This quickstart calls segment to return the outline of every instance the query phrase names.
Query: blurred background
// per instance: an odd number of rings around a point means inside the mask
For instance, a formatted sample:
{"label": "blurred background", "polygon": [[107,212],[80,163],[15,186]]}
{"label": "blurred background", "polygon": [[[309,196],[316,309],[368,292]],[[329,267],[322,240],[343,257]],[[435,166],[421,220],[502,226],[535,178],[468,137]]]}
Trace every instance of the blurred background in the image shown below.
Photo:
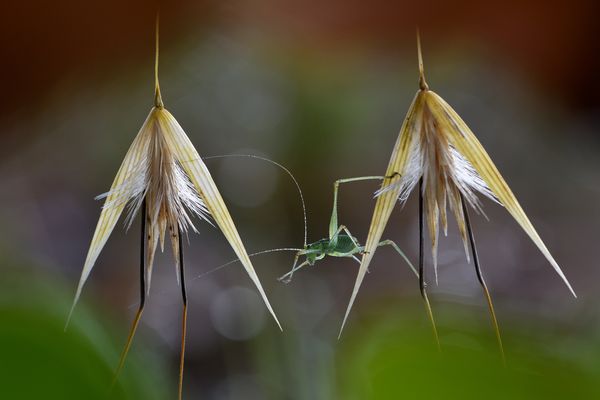
{"label": "blurred background", "polygon": [[[600,96],[600,35],[595,2],[457,1],[440,5],[432,2],[247,0],[161,3],[161,85],[165,104],[182,125],[201,155],[256,154],[283,163],[297,176],[307,202],[309,243],[326,236],[332,204],[332,183],[338,178],[382,174],[417,85],[415,26],[420,25],[428,83],[464,118],[487,149],[579,295],[575,300],[537,249],[503,209],[484,200],[486,216],[473,216],[478,248],[505,341],[508,368],[502,368],[481,290],[453,224],[440,245],[439,286],[429,285],[443,351],[437,353],[415,278],[392,249],[379,249],[340,341],[337,336],[358,268],[352,259],[326,259],[298,273],[288,286],[275,280],[291,268],[293,252],[256,256],[253,263],[285,330],[280,333],[239,263],[205,274],[235,257],[220,231],[198,221],[199,235],[190,235],[186,248],[189,312],[184,394],[187,399],[257,399],[538,398],[598,398],[600,371],[597,235],[600,219]],[[127,234],[120,224],[103,250],[66,334],[63,327],[102,204],[92,198],[108,189],[127,149],[153,103],[154,18],[157,5],[142,1],[67,2],[5,2],[0,19],[0,127],[0,398],[104,399],[138,302],[138,221]],[[250,253],[276,247],[302,247],[303,223],[299,197],[290,178],[270,164],[253,159],[227,158],[206,160]],[[181,299],[169,250],[157,259],[149,301],[114,399],[162,399],[175,397],[179,351]],[[340,194],[339,219],[364,243],[373,210],[376,182],[343,185]],[[397,242],[416,263],[418,250],[417,204],[413,195],[404,208],[396,208],[384,236]],[[426,252],[427,279],[432,282],[431,260]]]}

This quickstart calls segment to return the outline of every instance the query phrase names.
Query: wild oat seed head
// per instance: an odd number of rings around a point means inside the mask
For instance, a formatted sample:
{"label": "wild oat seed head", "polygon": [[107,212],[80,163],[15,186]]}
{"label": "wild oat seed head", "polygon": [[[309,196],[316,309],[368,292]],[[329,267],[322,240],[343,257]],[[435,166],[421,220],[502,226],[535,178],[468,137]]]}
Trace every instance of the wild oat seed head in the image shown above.
{"label": "wild oat seed head", "polygon": [[359,271],[341,329],[341,333],[392,211],[398,201],[404,202],[421,179],[423,183],[424,206],[431,244],[433,261],[437,276],[437,256],[438,234],[440,222],[445,234],[447,230],[447,204],[456,218],[462,238],[467,251],[467,235],[461,201],[461,195],[471,207],[482,213],[477,194],[481,194],[505,207],[540,250],[576,298],[575,293],[562,271],[539,236],[504,179],[479,141],[458,114],[438,95],[430,90],[425,79],[420,40],[417,35],[419,70],[419,88],[405,118],[391,156],[381,188],[376,194],[377,199]]}
{"label": "wild oat seed head", "polygon": [[159,242],[163,250],[166,236],[170,238],[176,269],[179,262],[179,232],[197,231],[192,222],[194,216],[210,223],[209,214],[223,233],[260,293],[268,309],[281,329],[280,325],[268,300],[229,212],[210,173],[185,132],[170,112],[164,108],[158,77],[158,21],[157,17],[154,105],[130,147],[109,191],[98,197],[106,199],[86,258],[69,319],[80,296],[83,287],[99,255],[125,208],[129,208],[125,223],[128,228],[145,200],[147,213],[147,229],[146,278],[149,291],[154,256]]}

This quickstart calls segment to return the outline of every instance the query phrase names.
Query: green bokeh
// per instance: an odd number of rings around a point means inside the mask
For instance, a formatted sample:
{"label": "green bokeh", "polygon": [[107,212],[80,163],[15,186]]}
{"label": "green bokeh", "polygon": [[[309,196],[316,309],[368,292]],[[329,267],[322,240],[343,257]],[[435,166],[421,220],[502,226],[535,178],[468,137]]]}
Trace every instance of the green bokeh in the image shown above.
{"label": "green bokeh", "polygon": [[93,313],[83,305],[77,309],[76,316],[66,332],[64,327],[68,302],[65,290],[62,286],[48,277],[44,280],[38,271],[35,279],[30,276],[26,267],[21,267],[18,275],[11,269],[4,269],[0,297],[0,399],[164,399],[165,389],[152,368],[143,368],[144,361],[136,351],[132,350],[125,369],[114,389],[110,390],[112,376],[123,339],[111,336],[110,324],[97,313]]}
{"label": "green bokeh", "polygon": [[465,325],[466,318],[456,315],[450,318],[446,316],[445,322],[456,326],[441,329],[442,352],[437,352],[431,330],[426,325],[425,316],[409,310],[388,311],[385,318],[371,320],[358,336],[350,334],[340,350],[338,384],[340,398],[347,399],[495,399],[583,399],[600,398],[599,372],[598,365],[586,365],[582,359],[587,358],[598,352],[592,338],[586,343],[584,352],[581,348],[566,348],[566,355],[556,350],[562,343],[543,334],[538,338],[523,334],[515,324],[504,324],[504,336],[507,359],[506,368],[502,364],[491,328],[483,324],[476,326]]}

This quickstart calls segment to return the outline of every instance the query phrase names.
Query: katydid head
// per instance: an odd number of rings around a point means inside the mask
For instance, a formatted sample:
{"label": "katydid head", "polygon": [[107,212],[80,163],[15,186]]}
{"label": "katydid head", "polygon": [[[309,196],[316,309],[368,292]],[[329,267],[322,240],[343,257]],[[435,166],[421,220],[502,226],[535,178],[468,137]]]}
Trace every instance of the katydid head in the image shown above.
{"label": "katydid head", "polygon": [[327,255],[331,245],[331,241],[328,239],[321,239],[317,241],[309,244],[305,248],[305,249],[301,254],[306,256],[306,262],[311,266],[315,264],[315,262],[322,259]]}
{"label": "katydid head", "polygon": [[[316,242],[308,244],[303,249],[298,251],[296,254],[292,268],[289,272],[277,279],[286,284],[290,282],[295,272],[305,266],[312,266],[319,260],[323,259],[327,254],[327,247],[329,243],[329,239],[322,239]],[[298,263],[301,256],[305,256],[304,261]]]}

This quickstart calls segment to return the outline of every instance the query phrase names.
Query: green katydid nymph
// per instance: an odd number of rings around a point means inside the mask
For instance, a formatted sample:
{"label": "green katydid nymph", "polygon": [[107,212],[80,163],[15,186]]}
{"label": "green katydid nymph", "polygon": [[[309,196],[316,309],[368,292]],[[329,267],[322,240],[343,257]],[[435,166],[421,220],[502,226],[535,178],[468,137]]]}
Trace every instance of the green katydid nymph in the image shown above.
{"label": "green katydid nymph", "polygon": [[[305,266],[313,266],[318,261],[323,259],[327,256],[351,258],[360,264],[360,260],[356,256],[364,253],[364,246],[360,245],[357,238],[350,232],[346,226],[338,224],[337,208],[339,185],[344,183],[368,180],[384,180],[384,176],[370,176],[341,179],[334,182],[334,194],[333,209],[330,221],[328,238],[324,238],[311,243],[307,243],[307,220],[304,199],[300,186],[292,173],[280,163],[260,156],[240,154],[213,156],[202,158],[205,160],[228,157],[247,157],[261,160],[273,164],[287,173],[293,181],[298,191],[302,205],[304,222],[304,248],[287,247],[264,250],[249,254],[250,257],[269,253],[287,251],[295,251],[296,253],[291,270],[277,279],[286,284],[291,282],[294,273]],[[397,244],[391,240],[382,240],[378,246],[392,246],[406,262],[418,278],[417,270]],[[205,276],[239,261],[239,259],[234,259],[197,276],[194,280]],[[302,263],[298,264],[301,256],[307,257]]]}
{"label": "green katydid nymph", "polygon": [[[358,240],[352,234],[345,225],[339,225],[337,209],[339,188],[340,184],[360,181],[373,180],[381,180],[390,179],[398,173],[393,173],[390,177],[378,176],[369,176],[340,179],[334,182],[333,203],[333,208],[329,226],[329,236],[309,244],[305,244],[303,249],[299,250],[296,254],[292,268],[289,272],[278,279],[282,282],[287,283],[291,281],[294,273],[305,266],[313,266],[318,261],[323,259],[327,256],[353,258],[359,265],[361,262],[356,255],[365,255],[365,246],[359,244]],[[422,281],[419,273],[398,245],[393,240],[380,240],[375,247],[390,246],[403,258],[419,280]],[[440,348],[436,325],[428,298],[425,293],[423,297],[427,311],[437,343],[438,349]],[[305,260],[298,265],[298,261],[301,256],[306,256]]]}
{"label": "green katydid nymph", "polygon": [[[252,155],[232,155],[236,157],[249,157],[262,160],[275,165],[286,172],[292,179],[298,191],[302,205],[304,222],[304,248],[287,247],[264,250],[249,254],[250,257],[274,252],[295,251],[296,253],[291,270],[279,278],[279,281],[287,284],[291,281],[295,272],[306,266],[314,266],[316,262],[328,256],[337,257],[351,258],[360,264],[360,260],[357,256],[365,253],[365,247],[359,244],[358,240],[348,229],[345,225],[339,225],[337,208],[339,188],[340,184],[354,182],[370,180],[385,180],[385,176],[369,176],[340,179],[334,182],[333,199],[333,208],[330,220],[328,237],[311,243],[307,243],[307,225],[306,208],[301,188],[292,173],[282,165],[269,159]],[[390,246],[403,258],[413,273],[419,278],[419,274],[417,270],[405,254],[393,240],[381,240],[377,247]],[[437,339],[437,331],[435,322],[427,296],[424,296],[425,302],[432,328]],[[239,261],[239,259],[235,259],[197,276],[194,280],[198,279]],[[298,265],[301,256],[305,256],[305,260]],[[205,157],[204,160],[216,157]],[[216,156],[220,157],[231,157],[229,156]]]}
{"label": "green katydid nymph", "polygon": [[[360,265],[360,261],[355,255],[364,253],[364,246],[360,245],[357,239],[348,229],[345,225],[339,225],[337,209],[339,188],[340,184],[345,183],[369,180],[382,180],[386,178],[382,176],[367,176],[363,177],[359,177],[340,179],[334,182],[333,208],[330,220],[329,229],[329,236],[309,244],[305,243],[304,248],[298,251],[295,257],[292,269],[278,280],[289,284],[295,272],[305,266],[313,266],[317,261],[321,260],[327,256],[352,258]],[[414,273],[418,275],[416,270],[410,261],[398,246],[392,240],[384,240],[378,243],[378,247],[387,245],[393,247],[407,263]],[[307,257],[303,262],[298,265],[298,261],[301,256]]]}
{"label": "green katydid nymph", "polygon": [[506,209],[539,249],[574,296],[575,292],[566,277],[535,229],[506,182],[477,138],[456,111],[437,94],[430,89],[425,78],[420,40],[417,33],[417,52],[419,76],[419,88],[408,111],[393,149],[386,173],[390,178],[385,179],[376,194],[377,198],[358,274],[340,331],[341,334],[364,278],[395,205],[405,203],[413,190],[418,191],[419,207],[419,263],[420,289],[423,297],[428,303],[423,270],[424,261],[425,229],[429,231],[434,272],[437,271],[437,257],[440,226],[447,235],[448,209],[454,214],[464,245],[467,261],[472,259],[477,277],[488,305],[490,317],[502,360],[505,363],[504,349],[491,295],[484,278],[477,251],[469,214],[469,208],[482,212],[478,195],[488,198]]}

